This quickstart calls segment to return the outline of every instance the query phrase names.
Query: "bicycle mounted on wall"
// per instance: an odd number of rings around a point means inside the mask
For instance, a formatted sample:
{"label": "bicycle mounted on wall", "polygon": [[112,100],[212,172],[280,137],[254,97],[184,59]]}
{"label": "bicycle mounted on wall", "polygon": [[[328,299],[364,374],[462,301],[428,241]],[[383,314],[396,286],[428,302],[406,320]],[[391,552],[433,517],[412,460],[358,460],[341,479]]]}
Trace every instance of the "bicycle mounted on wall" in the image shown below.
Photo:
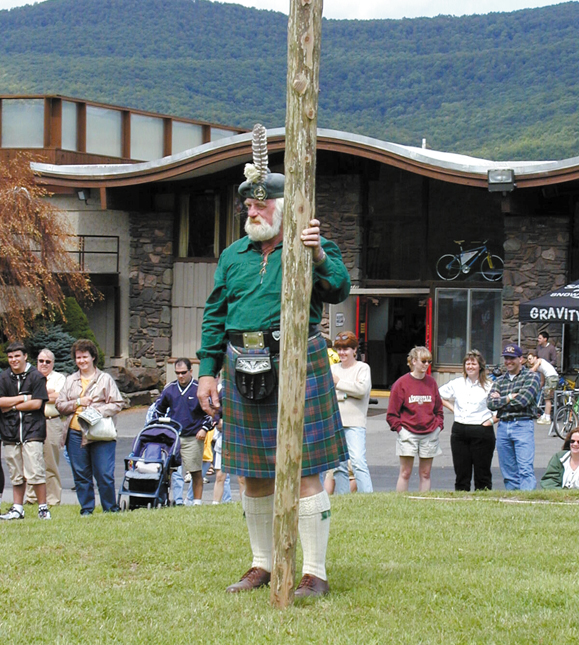
{"label": "bicycle mounted on wall", "polygon": [[472,243],[481,245],[474,248],[464,250],[462,246],[465,240],[454,240],[455,243],[459,245],[460,252],[456,255],[450,254],[444,254],[438,260],[436,266],[436,271],[440,278],[447,281],[454,280],[462,273],[469,274],[477,261],[482,258],[480,265],[480,272],[485,279],[489,281],[498,281],[502,278],[504,267],[503,259],[491,253],[487,246],[488,239],[481,243],[477,242]]}

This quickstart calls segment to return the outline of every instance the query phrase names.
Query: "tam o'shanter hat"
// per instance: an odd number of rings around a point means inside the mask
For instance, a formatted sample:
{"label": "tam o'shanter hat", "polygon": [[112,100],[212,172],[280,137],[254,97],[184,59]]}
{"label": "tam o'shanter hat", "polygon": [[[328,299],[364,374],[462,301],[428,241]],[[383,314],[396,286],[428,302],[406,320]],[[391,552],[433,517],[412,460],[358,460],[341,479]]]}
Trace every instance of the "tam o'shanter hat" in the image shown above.
{"label": "tam o'shanter hat", "polygon": [[270,199],[280,198],[284,196],[284,186],[285,178],[283,174],[277,173],[271,173],[268,167],[267,136],[267,132],[264,126],[260,124],[256,124],[253,129],[252,150],[254,163],[245,165],[244,172],[246,179],[240,186],[238,190],[239,194],[244,198],[251,198],[263,201]]}

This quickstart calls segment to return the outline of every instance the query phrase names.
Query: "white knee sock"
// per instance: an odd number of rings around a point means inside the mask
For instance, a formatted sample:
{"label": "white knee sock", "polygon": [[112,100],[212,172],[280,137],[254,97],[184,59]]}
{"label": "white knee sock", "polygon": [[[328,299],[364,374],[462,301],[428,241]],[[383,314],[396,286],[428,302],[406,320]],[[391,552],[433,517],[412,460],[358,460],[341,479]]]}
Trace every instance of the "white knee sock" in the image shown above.
{"label": "white knee sock", "polygon": [[299,506],[299,522],[298,526],[303,552],[303,574],[310,574],[327,581],[325,564],[330,525],[330,501],[326,490],[318,494],[300,499]]}
{"label": "white knee sock", "polygon": [[274,494],[264,497],[250,497],[243,495],[242,500],[242,504],[245,514],[253,557],[252,567],[259,567],[271,573],[272,567],[273,537],[273,520]]}

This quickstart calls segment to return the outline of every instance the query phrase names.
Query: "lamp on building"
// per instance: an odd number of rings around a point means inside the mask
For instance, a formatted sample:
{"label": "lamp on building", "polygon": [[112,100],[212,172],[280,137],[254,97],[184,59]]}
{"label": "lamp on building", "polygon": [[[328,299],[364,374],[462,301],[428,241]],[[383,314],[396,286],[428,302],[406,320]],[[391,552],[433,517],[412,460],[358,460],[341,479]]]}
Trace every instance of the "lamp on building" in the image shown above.
{"label": "lamp on building", "polygon": [[516,187],[514,170],[505,168],[503,169],[492,169],[488,170],[488,192],[502,192],[504,193],[513,191]]}
{"label": "lamp on building", "polygon": [[84,201],[86,205],[90,196],[90,189],[78,189],[77,193],[79,200]]}

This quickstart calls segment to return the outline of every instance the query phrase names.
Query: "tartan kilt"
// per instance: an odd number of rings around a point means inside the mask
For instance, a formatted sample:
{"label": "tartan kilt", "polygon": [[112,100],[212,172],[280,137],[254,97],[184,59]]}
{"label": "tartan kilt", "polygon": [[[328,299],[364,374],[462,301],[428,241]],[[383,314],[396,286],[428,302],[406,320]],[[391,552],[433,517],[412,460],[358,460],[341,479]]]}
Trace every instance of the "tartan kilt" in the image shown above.
{"label": "tartan kilt", "polygon": [[[256,478],[275,478],[275,466],[278,404],[277,387],[270,396],[256,403],[245,399],[240,395],[235,384],[235,361],[237,354],[229,343],[224,361],[223,380],[223,428],[222,467],[225,472]],[[306,388],[302,461],[302,477],[313,475],[337,467],[339,462],[349,458],[328,358],[326,342],[320,334],[308,341]],[[279,355],[271,357],[275,370],[279,373]],[[253,354],[269,354],[269,349],[257,350],[243,350]]]}

